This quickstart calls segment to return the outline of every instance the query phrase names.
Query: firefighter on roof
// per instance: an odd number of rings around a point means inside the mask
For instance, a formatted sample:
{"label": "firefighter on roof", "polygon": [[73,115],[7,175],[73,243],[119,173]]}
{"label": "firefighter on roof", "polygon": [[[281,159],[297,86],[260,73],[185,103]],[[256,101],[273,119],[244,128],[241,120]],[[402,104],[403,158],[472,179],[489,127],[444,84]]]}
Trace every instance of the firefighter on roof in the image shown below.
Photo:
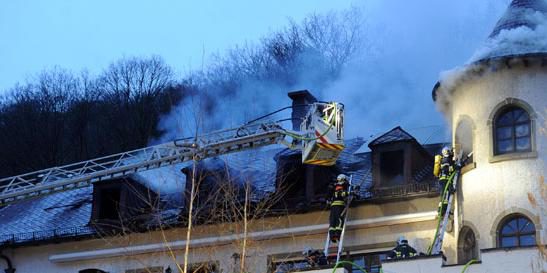
{"label": "firefighter on roof", "polygon": [[442,155],[435,155],[434,175],[438,177],[439,185],[439,189],[441,196],[441,203],[439,204],[439,208],[441,212],[441,215],[444,215],[446,208],[448,200],[448,196],[455,191],[452,184],[452,181],[449,181],[452,174],[455,170],[455,164],[453,151],[450,147],[446,146],[442,148]]}
{"label": "firefighter on roof", "polygon": [[331,199],[329,200],[330,206],[330,221],[329,234],[331,242],[335,243],[339,240],[343,228],[346,211],[345,210],[349,195],[350,194],[348,190],[349,186],[349,181],[347,176],[343,174],[339,174],[334,185],[329,185],[329,190],[331,193]]}

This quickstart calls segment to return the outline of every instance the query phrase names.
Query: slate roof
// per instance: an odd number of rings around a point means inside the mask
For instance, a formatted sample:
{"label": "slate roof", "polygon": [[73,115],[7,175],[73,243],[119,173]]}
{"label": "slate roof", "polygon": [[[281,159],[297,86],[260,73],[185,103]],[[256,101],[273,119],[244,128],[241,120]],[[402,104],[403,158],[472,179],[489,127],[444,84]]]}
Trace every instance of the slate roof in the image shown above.
{"label": "slate roof", "polygon": [[547,55],[547,0],[513,0],[502,17],[498,21],[493,30],[483,45],[479,48],[465,65],[443,73],[441,78],[434,86],[432,92],[432,97],[435,102],[439,96],[441,104],[449,104],[451,95],[438,96],[438,94],[449,94],[456,86],[467,78],[469,74],[476,73],[479,75],[483,72],[485,68],[497,63],[502,63],[511,58],[544,59]]}
{"label": "slate roof", "polygon": [[393,129],[382,135],[370,142],[368,146],[371,147],[382,144],[400,141],[418,141],[399,126],[398,126]]}
{"label": "slate roof", "polygon": [[513,0],[504,14],[499,20],[482,48],[481,47],[472,59],[475,62],[483,62],[490,59],[519,56],[528,56],[534,54],[547,54],[547,0]]}
{"label": "slate roof", "polygon": [[25,200],[10,204],[0,208],[0,245],[5,241],[23,242],[35,239],[47,238],[65,233],[78,233],[78,235],[94,234],[95,230],[88,224],[90,220],[92,201],[92,186],[86,187]]}
{"label": "slate roof", "polygon": [[[93,187],[89,186],[83,188],[62,192],[21,201],[0,208],[0,246],[4,244],[21,244],[38,241],[54,239],[60,236],[71,237],[95,235],[98,231],[90,225]],[[216,158],[207,159],[202,161],[207,167],[218,167],[218,164],[225,164],[230,170],[232,177],[239,181],[247,181],[251,178],[253,185],[259,194],[266,194],[275,190],[276,165],[275,156],[293,154],[301,152],[283,148],[275,147],[268,149],[261,149],[231,154]],[[361,195],[366,198],[371,196],[369,189],[372,184],[371,159],[371,153],[356,153],[366,142],[361,138],[345,140],[346,147],[339,157],[337,164],[345,174],[352,175],[354,183],[361,186]],[[151,216],[150,223],[157,223],[159,218],[166,225],[181,223],[179,217],[182,210],[181,193],[173,193],[160,197],[166,203],[171,203],[176,205],[166,206],[162,210]],[[376,139],[378,143],[384,143],[388,141],[415,139],[399,127],[398,127]],[[424,170],[414,176],[416,182],[431,173],[431,169]],[[438,151],[442,145],[429,145],[430,149],[435,146]]]}
{"label": "slate roof", "polygon": [[535,29],[539,23],[533,18],[526,15],[527,11],[532,13],[536,12],[547,13],[547,2],[544,0],[515,0],[511,2],[511,3],[505,13],[498,21],[496,25],[493,30],[489,36],[491,38],[496,37],[501,31],[506,30],[511,30],[520,27],[526,27],[531,29]]}

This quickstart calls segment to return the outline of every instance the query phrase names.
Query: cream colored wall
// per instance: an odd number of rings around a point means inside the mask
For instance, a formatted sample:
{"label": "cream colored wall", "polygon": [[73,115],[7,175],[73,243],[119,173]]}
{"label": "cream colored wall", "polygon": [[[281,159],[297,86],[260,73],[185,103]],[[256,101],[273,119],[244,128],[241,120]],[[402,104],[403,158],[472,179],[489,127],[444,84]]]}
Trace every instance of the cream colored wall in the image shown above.
{"label": "cream colored wall", "polygon": [[[458,202],[460,213],[463,219],[459,219],[459,223],[469,222],[478,230],[479,248],[490,248],[495,247],[495,230],[502,217],[512,212],[524,212],[535,222],[542,245],[546,243],[547,230],[546,203],[545,197],[546,185],[544,180],[546,168],[547,150],[547,143],[545,118],[547,111],[547,67],[515,67],[511,69],[503,69],[474,78],[460,85],[453,93],[452,108],[452,113],[448,113],[452,123],[453,136],[459,121],[465,116],[470,117],[475,125],[474,134],[474,153],[476,168],[463,175],[461,187],[463,196]],[[534,137],[536,142],[537,157],[494,162],[490,162],[492,147],[491,135],[488,120],[496,106],[507,98],[516,98],[526,102],[534,109],[536,118]],[[449,248],[456,248],[456,238],[444,245]],[[537,204],[534,203],[531,199],[535,199]]]}
{"label": "cream colored wall", "polygon": [[[540,251],[536,248],[527,248],[523,249],[504,250],[503,249],[481,253],[481,263],[470,265],[465,272],[470,273],[501,272],[506,273],[521,273],[525,272],[536,273],[543,273],[547,268],[547,261],[541,256]],[[383,263],[383,273],[458,273],[462,272],[464,265],[450,266],[441,266],[442,262],[440,257],[434,258],[420,259]]]}
{"label": "cream colored wall", "polygon": [[[141,268],[149,266],[159,266],[175,268],[175,261],[183,263],[183,249],[179,248],[174,250],[175,259],[171,257],[168,252],[149,252],[136,255],[125,254],[120,256],[106,255],[102,258],[78,259],[67,262],[55,262],[49,261],[52,255],[90,251],[106,251],[116,248],[127,248],[163,242],[165,237],[165,241],[170,242],[185,239],[185,229],[179,228],[165,231],[164,236],[159,231],[112,238],[97,239],[4,250],[3,253],[11,257],[17,272],[34,272],[39,267],[41,272],[74,273],[87,268],[97,268],[112,273],[119,272],[123,273],[127,269]],[[364,225],[354,226],[346,231],[345,246],[362,249],[377,247],[378,244],[393,245],[399,235],[405,235],[411,244],[424,253],[431,242],[435,225],[435,220],[405,219],[371,227]],[[325,230],[305,232],[297,235],[290,234],[269,238],[249,241],[247,263],[249,272],[266,272],[269,255],[301,252],[307,246],[319,249],[323,248],[326,237],[326,226]],[[349,220],[356,222],[364,219],[371,220],[393,216],[436,211],[437,197],[431,198],[422,198],[385,204],[368,204],[350,209]],[[191,248],[190,263],[210,261],[218,261],[224,272],[233,272],[234,262],[232,255],[240,252],[240,240],[220,243],[209,246]],[[254,224],[253,231],[282,229],[287,228],[304,227],[316,224],[326,224],[328,219],[328,210],[284,217],[269,218]],[[196,227],[194,239],[203,238],[212,238],[228,234],[240,228],[224,226]]]}

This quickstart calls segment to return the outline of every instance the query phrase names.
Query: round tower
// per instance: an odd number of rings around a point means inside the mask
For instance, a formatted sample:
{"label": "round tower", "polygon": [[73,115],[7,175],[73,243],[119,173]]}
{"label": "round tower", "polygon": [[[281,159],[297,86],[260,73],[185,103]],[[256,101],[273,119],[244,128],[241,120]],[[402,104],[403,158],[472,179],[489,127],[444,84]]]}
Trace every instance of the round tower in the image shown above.
{"label": "round tower", "polygon": [[445,246],[445,252],[457,254],[452,262],[462,263],[480,256],[480,250],[511,247],[529,247],[546,244],[547,228],[547,188],[545,180],[547,153],[547,123],[545,118],[547,114],[547,0],[513,0],[487,40],[484,47],[477,51],[469,64],[443,74],[433,90],[433,98],[450,123],[454,145],[465,154],[474,151],[472,158],[462,170],[454,214],[454,228]]}

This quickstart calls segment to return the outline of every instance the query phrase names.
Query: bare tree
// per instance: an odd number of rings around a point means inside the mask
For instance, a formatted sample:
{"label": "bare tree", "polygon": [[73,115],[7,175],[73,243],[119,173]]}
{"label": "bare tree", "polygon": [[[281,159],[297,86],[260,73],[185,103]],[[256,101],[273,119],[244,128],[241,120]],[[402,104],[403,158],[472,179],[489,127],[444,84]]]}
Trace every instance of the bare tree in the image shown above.
{"label": "bare tree", "polygon": [[173,83],[172,76],[172,71],[161,58],[154,56],[148,59],[128,58],[122,59],[110,65],[99,77],[97,81],[97,87],[103,98],[107,103],[102,111],[106,117],[107,128],[102,129],[115,139],[122,151],[146,146],[150,140],[159,136],[156,128],[161,112],[161,106],[157,97]]}

